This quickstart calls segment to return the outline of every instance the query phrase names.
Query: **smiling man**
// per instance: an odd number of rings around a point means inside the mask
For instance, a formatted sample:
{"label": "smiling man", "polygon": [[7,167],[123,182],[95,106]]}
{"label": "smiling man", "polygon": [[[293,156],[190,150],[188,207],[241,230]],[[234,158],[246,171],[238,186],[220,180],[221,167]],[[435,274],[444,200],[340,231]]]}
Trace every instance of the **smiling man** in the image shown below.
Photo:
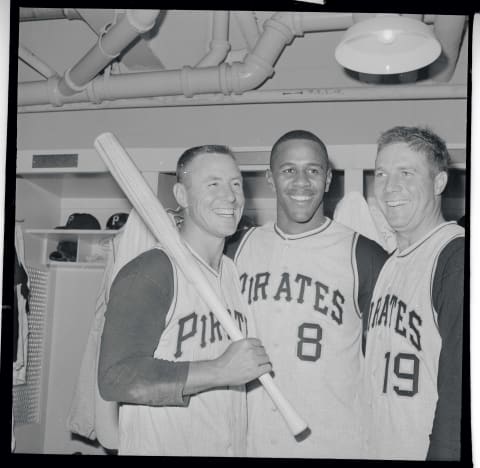
{"label": "smiling man", "polygon": [[[244,456],[246,448],[246,396],[244,384],[271,370],[270,360],[258,339],[248,338],[232,343],[228,335],[188,280],[161,247],[157,247],[141,254],[120,270],[111,287],[100,351],[98,377],[99,389],[103,399],[120,402],[119,427],[119,454],[144,455]],[[177,165],[177,183],[174,187],[174,195],[183,212],[180,235],[214,290],[237,322],[244,336],[252,336],[253,324],[241,293],[237,273],[231,260],[223,255],[225,237],[234,233],[243,211],[244,203],[241,174],[229,149],[223,146],[210,145],[188,149],[180,158]]]}
{"label": "smiling man", "polygon": [[276,222],[248,230],[238,245],[235,260],[240,276],[242,291],[251,307],[258,335],[271,357],[275,380],[285,395],[308,422],[312,433],[301,442],[292,438],[281,418],[261,387],[251,388],[248,394],[249,425],[248,430],[248,455],[257,457],[336,458],[359,458],[361,454],[360,399],[362,355],[362,314],[366,314],[376,277],[387,255],[377,244],[324,216],[324,197],[329,188],[332,176],[326,147],[316,135],[304,130],[295,130],[284,135],[273,145],[267,179],[276,194],[277,205]]}
{"label": "smiling man", "polygon": [[428,129],[413,127],[395,127],[382,134],[379,140],[375,169],[375,196],[382,211],[396,234],[398,248],[386,262],[379,276],[370,307],[365,362],[365,394],[368,399],[365,418],[368,428],[366,440],[366,458],[420,460],[460,460],[460,424],[461,414],[464,257],[464,229],[453,222],[446,222],[441,211],[441,195],[447,184],[449,157],[445,142]]}

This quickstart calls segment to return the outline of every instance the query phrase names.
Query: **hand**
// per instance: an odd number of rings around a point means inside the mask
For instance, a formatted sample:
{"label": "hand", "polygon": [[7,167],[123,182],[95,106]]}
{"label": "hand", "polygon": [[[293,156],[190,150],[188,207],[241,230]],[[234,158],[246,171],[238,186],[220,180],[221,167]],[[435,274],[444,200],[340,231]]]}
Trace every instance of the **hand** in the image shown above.
{"label": "hand", "polygon": [[220,385],[230,385],[232,386],[241,385],[253,380],[266,373],[271,372],[272,368],[269,357],[259,339],[255,338],[248,338],[232,342],[222,355],[214,361],[215,367],[217,369]]}

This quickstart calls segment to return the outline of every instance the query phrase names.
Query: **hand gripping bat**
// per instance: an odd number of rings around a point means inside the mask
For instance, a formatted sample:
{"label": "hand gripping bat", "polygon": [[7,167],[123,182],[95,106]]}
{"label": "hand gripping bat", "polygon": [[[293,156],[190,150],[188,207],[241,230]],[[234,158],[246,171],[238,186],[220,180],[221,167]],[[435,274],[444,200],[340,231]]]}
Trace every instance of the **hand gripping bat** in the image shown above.
{"label": "hand gripping bat", "polygon": [[[187,249],[165,210],[127,153],[112,133],[103,133],[95,139],[94,146],[114,178],[144,222],[184,274],[195,286],[199,294],[215,315],[225,330],[234,341],[244,338],[241,332],[210,285],[191,254]],[[259,379],[267,393],[285,420],[292,434],[299,440],[303,440],[309,432],[307,425],[281,393],[269,374],[263,374]]]}

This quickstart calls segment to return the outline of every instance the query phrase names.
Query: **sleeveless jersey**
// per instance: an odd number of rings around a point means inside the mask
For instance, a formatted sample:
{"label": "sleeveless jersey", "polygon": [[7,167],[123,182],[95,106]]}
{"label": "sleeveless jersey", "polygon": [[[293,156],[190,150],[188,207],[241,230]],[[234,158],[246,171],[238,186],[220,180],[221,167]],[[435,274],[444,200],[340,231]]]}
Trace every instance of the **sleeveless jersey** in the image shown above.
{"label": "sleeveless jersey", "polygon": [[282,418],[261,386],[248,392],[248,456],[268,457],[357,458],[361,445],[359,423],[360,419],[357,393],[360,388],[362,358],[361,347],[362,325],[357,303],[358,282],[355,258],[355,248],[358,235],[348,228],[327,218],[326,222],[317,229],[297,235],[287,235],[272,223],[250,230],[239,245],[235,259],[240,276],[242,290],[251,308],[257,332],[271,359],[276,384],[302,417],[307,421],[312,432],[307,439],[297,442],[292,436]]}
{"label": "sleeveless jersey", "polygon": [[[246,438],[246,400],[245,385],[235,387],[222,387],[192,395],[186,407],[159,407],[123,404],[120,408],[119,423],[120,431],[120,442],[119,453],[124,454],[177,456],[245,456]],[[154,358],[174,361],[194,361],[215,359],[224,352],[231,342],[230,338],[198,293],[195,287],[172,262],[175,288],[172,302],[166,318],[165,328],[161,335],[154,354]],[[232,261],[224,255],[218,274],[191,250],[198,264],[213,289],[221,299],[245,336],[250,329],[245,302],[240,292],[237,272]]]}
{"label": "sleeveless jersey", "polygon": [[464,229],[452,222],[441,224],[421,239],[401,252],[395,251],[385,264],[379,275],[374,291],[370,307],[365,362],[365,394],[367,398],[365,421],[368,426],[365,444],[366,458],[424,460],[427,454],[438,395],[437,390],[438,363],[442,344],[438,326],[437,315],[432,302],[432,290],[437,261],[442,249],[454,238],[464,236]]}

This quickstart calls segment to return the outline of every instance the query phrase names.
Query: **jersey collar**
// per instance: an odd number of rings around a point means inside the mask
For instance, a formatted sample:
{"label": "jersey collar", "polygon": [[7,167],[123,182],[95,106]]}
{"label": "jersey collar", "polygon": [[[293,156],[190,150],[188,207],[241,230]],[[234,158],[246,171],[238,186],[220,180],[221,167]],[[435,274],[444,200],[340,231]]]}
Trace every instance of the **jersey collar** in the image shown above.
{"label": "jersey collar", "polygon": [[184,240],[183,241],[187,248],[199,263],[205,267],[208,271],[216,277],[220,277],[223,265],[223,254],[221,258],[220,257],[220,262],[218,271],[217,271],[210,266],[191,246]]}
{"label": "jersey collar", "polygon": [[449,221],[440,224],[434,228],[428,233],[420,239],[402,251],[401,252],[397,249],[394,253],[398,257],[404,257],[408,255],[419,247],[425,242],[432,237],[439,231],[445,227],[445,226],[453,224],[458,224],[454,221]]}
{"label": "jersey collar", "polygon": [[278,236],[285,240],[295,240],[313,236],[327,229],[331,225],[332,221],[331,219],[325,216],[325,221],[320,226],[316,228],[302,233],[296,234],[288,234],[284,232],[278,227],[276,223],[274,225],[274,230]]}

